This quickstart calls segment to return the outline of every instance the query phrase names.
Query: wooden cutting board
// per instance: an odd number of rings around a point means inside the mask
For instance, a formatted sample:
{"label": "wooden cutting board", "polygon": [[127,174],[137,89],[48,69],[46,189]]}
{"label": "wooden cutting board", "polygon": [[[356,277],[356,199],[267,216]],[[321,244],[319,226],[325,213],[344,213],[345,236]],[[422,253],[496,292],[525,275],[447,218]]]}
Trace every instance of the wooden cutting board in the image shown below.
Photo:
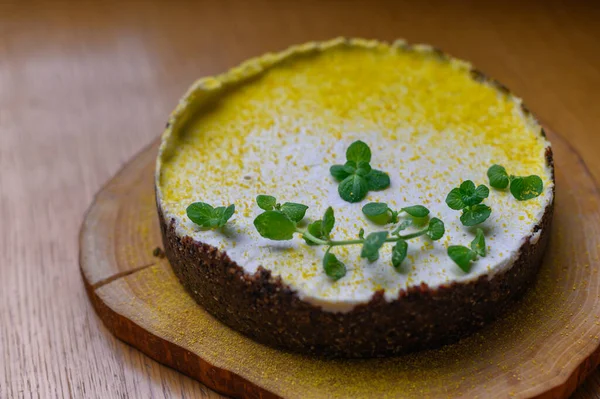
{"label": "wooden cutting board", "polygon": [[162,248],[155,206],[153,178],[157,142],[145,149],[121,170],[97,195],[85,218],[80,235],[80,266],[87,291],[97,313],[113,334],[156,360],[197,379],[212,389],[236,397],[282,397],[297,398],[320,397],[455,397],[482,398],[531,397],[566,398],[600,362],[600,193],[582,160],[567,142],[550,132],[549,137],[553,144],[557,182],[555,212],[551,239],[539,277],[523,300],[504,318],[456,344],[441,349],[386,359],[358,360],[326,360],[287,353],[258,344],[223,325],[210,316],[187,295],[172,272],[169,263],[156,248]]}

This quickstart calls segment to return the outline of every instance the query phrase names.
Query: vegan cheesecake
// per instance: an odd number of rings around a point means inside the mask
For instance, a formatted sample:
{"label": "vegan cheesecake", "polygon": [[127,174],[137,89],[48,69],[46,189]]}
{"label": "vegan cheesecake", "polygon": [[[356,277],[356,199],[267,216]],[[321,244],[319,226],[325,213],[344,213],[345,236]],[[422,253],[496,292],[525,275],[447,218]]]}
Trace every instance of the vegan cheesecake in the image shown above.
{"label": "vegan cheesecake", "polygon": [[[554,187],[552,151],[541,127],[518,98],[501,85],[473,69],[471,65],[423,45],[410,46],[401,41],[392,44],[356,39],[338,39],[328,42],[310,43],[250,60],[218,76],[200,79],[193,85],[172,114],[163,135],[156,166],[156,198],[165,251],[175,274],[190,295],[218,320],[261,343],[306,354],[348,357],[388,356],[438,346],[458,340],[501,315],[534,281],[548,238],[552,214]],[[444,221],[444,237],[434,240],[426,234],[411,239],[400,267],[393,267],[394,245],[382,245],[376,259],[365,257],[360,245],[340,245],[330,249],[345,266],[344,275],[333,278],[323,270],[327,245],[309,245],[300,233],[287,240],[270,240],[258,231],[254,221],[264,210],[255,202],[258,195],[271,195],[281,202],[304,204],[308,208],[297,225],[300,232],[331,208],[335,213],[335,224],[330,234],[338,240],[351,240],[362,234],[393,229],[401,223],[408,234],[423,228],[432,217]],[[463,224],[461,213],[446,202],[447,194],[467,180],[490,187],[489,166],[503,165],[513,182],[514,176],[538,176],[544,188],[526,200],[517,199],[508,188],[490,188],[484,201],[492,213],[476,226]],[[369,190],[363,197],[350,202],[340,195],[340,182],[331,174],[331,166],[347,162],[347,148],[357,140],[367,144],[371,151],[369,169],[384,171],[390,180],[385,189]],[[419,204],[430,210],[426,219],[405,214],[383,227],[365,216],[363,207],[371,202],[387,204],[391,210]],[[235,214],[215,228],[197,225],[187,214],[188,206],[199,201],[216,207],[235,205]],[[469,269],[459,267],[448,249],[459,244],[467,248],[478,233],[485,236],[484,252],[470,258]]]}

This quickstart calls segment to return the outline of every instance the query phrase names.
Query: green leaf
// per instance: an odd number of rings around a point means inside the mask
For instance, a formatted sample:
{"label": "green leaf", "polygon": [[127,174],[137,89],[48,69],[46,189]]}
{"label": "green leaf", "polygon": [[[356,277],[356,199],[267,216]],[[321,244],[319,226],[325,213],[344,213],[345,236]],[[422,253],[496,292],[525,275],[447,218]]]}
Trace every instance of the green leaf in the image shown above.
{"label": "green leaf", "polygon": [[362,211],[365,216],[374,223],[380,225],[384,225],[390,222],[392,218],[392,213],[389,208],[387,204],[383,203],[378,203],[372,202],[363,206]]}
{"label": "green leaf", "polygon": [[[467,206],[472,206],[481,203],[484,199],[488,197],[489,193],[489,189],[484,185],[480,185],[476,189],[472,181],[468,180],[462,184],[460,189],[463,203]],[[464,190],[463,187],[467,187]]]}
{"label": "green leaf", "polygon": [[325,212],[323,217],[322,224],[322,232],[325,237],[328,238],[335,224],[335,218],[334,211],[332,207],[328,207]]}
{"label": "green leaf", "polygon": [[215,208],[211,217],[211,222],[210,220],[211,227],[223,227],[227,222],[231,218],[235,211],[235,206],[232,204],[227,207],[219,207]]}
{"label": "green leaf", "polygon": [[262,209],[267,211],[271,210],[275,207],[276,203],[276,198],[272,196],[266,195],[258,195],[256,198],[257,205]]}
{"label": "green leaf", "polygon": [[[325,240],[329,237],[327,237],[323,234],[322,227],[322,220],[318,220],[314,222],[309,224],[307,228],[308,232],[313,236],[319,239],[321,239]],[[307,244],[312,246],[316,245],[320,245],[312,241],[303,236],[304,239]]]}
{"label": "green leaf", "polygon": [[408,244],[405,240],[399,239],[392,249],[392,264],[394,268],[398,271],[403,261],[407,256]]}
{"label": "green leaf", "polygon": [[235,211],[235,205],[233,204],[226,207],[222,206],[215,208],[208,204],[201,202],[196,202],[187,207],[186,212],[188,217],[196,224],[202,227],[209,228],[214,228],[223,227],[233,215]]}
{"label": "green leaf", "polygon": [[486,255],[486,247],[484,234],[482,229],[478,228],[476,231],[476,236],[470,245],[472,250],[477,254],[480,256],[485,257]]}
{"label": "green leaf", "polygon": [[346,274],[346,269],[345,264],[338,260],[336,256],[327,251],[323,258],[323,267],[325,272],[327,276],[336,281],[345,276]]}
{"label": "green leaf", "polygon": [[461,222],[465,226],[473,226],[479,224],[483,222],[490,216],[491,212],[491,208],[484,204],[477,204],[469,209],[465,209],[460,217]]}
{"label": "green leaf", "polygon": [[223,216],[225,222],[229,220],[233,215],[235,212],[235,206],[234,204],[230,204],[225,210]]}
{"label": "green leaf", "polygon": [[222,227],[222,224],[221,226],[219,225],[222,218],[224,214],[224,212],[226,208],[222,206],[214,208],[214,209],[210,219],[210,226],[211,228]]}
{"label": "green leaf", "polygon": [[296,223],[291,220],[283,213],[279,211],[266,211],[258,216],[254,221],[254,225],[261,236],[273,240],[289,240],[293,238],[293,234],[296,230]]}
{"label": "green leaf", "polygon": [[383,244],[384,244],[388,234],[385,230],[384,232],[377,232],[369,234],[366,238],[363,244],[360,256],[363,258],[367,258],[371,263],[379,258],[379,250]]}
{"label": "green leaf", "polygon": [[364,228],[361,228],[359,231],[358,235],[359,239],[364,239]]}
{"label": "green leaf", "polygon": [[359,176],[363,176],[363,177],[370,173],[372,169],[369,163],[365,161],[360,161],[359,163],[358,161],[358,166],[356,172]]}
{"label": "green leaf", "polygon": [[466,247],[457,245],[453,245],[448,247],[448,254],[451,259],[466,273],[470,272],[471,267],[471,263],[476,257],[476,253],[470,249]]}
{"label": "green leaf", "polygon": [[357,168],[357,163],[353,161],[347,161],[343,167],[344,171],[347,172],[348,175],[354,174],[356,172]]}
{"label": "green leaf", "polygon": [[368,190],[377,191],[385,189],[390,186],[390,179],[388,174],[384,172],[377,170],[373,169],[365,176],[368,186]]}
{"label": "green leaf", "polygon": [[287,202],[282,205],[280,210],[293,221],[297,223],[301,221],[304,217],[308,208],[308,206],[302,204]]}
{"label": "green leaf", "polygon": [[460,210],[464,208],[465,206],[464,202],[462,200],[462,196],[461,192],[459,188],[453,188],[447,196],[445,201],[450,208],[454,210]]}
{"label": "green leaf", "polygon": [[404,230],[412,224],[412,221],[410,220],[404,220],[393,230],[391,234],[394,235],[400,234],[398,233],[403,230]]}
{"label": "green leaf", "polygon": [[343,180],[351,174],[346,169],[344,165],[334,165],[330,167],[330,172],[331,174],[338,182]]}
{"label": "green leaf", "polygon": [[370,162],[371,158],[371,152],[367,144],[359,140],[352,143],[348,148],[346,152],[346,157],[348,161],[353,161],[357,163],[363,161]]}
{"label": "green leaf", "polygon": [[475,191],[475,184],[470,180],[465,180],[467,181],[462,182],[459,188],[462,194],[465,195],[472,195]]}
{"label": "green leaf", "polygon": [[427,208],[421,205],[415,205],[413,206],[412,206],[401,208],[402,210],[411,216],[416,217],[423,217],[427,216],[430,212]]}
{"label": "green leaf", "polygon": [[188,206],[186,210],[187,215],[190,220],[196,224],[202,227],[211,227],[211,220],[214,210],[212,206],[206,203],[202,202],[195,202]]}
{"label": "green leaf", "polygon": [[483,200],[489,196],[489,189],[487,186],[483,185],[479,185],[476,189],[475,192],[476,196],[480,199]]}
{"label": "green leaf", "polygon": [[384,203],[380,203],[372,202],[367,204],[362,207],[362,211],[367,217],[370,216],[378,216],[383,214],[388,213],[389,209],[388,205]]}
{"label": "green leaf", "polygon": [[536,197],[540,195],[543,191],[543,181],[539,176],[535,175],[531,175],[526,177],[515,177],[510,183],[510,191],[515,198],[520,201],[528,200]]}
{"label": "green leaf", "polygon": [[445,232],[445,230],[444,223],[439,219],[434,217],[430,221],[428,227],[427,233],[426,233],[433,241],[438,240],[442,238]]}
{"label": "green leaf", "polygon": [[509,178],[505,168],[502,166],[495,164],[490,167],[487,172],[487,175],[489,179],[489,184],[493,187],[499,189],[504,189],[508,187],[509,183]]}
{"label": "green leaf", "polygon": [[339,184],[338,188],[338,192],[341,198],[348,202],[354,203],[362,200],[367,195],[368,191],[368,187],[366,179],[357,175],[351,175],[345,179]]}

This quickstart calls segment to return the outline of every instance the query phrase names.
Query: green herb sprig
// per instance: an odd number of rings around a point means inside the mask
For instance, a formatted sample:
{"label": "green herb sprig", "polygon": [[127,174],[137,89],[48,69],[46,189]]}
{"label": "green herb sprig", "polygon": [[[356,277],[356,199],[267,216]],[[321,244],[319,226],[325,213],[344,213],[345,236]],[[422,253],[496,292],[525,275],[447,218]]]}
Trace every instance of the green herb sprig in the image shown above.
{"label": "green herb sprig", "polygon": [[233,204],[226,207],[222,206],[214,208],[213,206],[203,202],[195,202],[188,206],[186,210],[186,214],[190,220],[199,226],[208,229],[222,228],[233,215],[235,211],[235,205]]}
{"label": "green herb sprig", "polygon": [[404,212],[413,217],[418,218],[423,218],[429,215],[430,211],[426,207],[419,205],[404,207],[397,211],[391,209],[387,204],[383,203],[372,202],[363,206],[362,211],[366,218],[379,225],[384,225],[390,223],[397,223],[399,214]]}
{"label": "green herb sprig", "polygon": [[484,185],[476,186],[471,180],[467,180],[461,183],[460,187],[452,189],[446,198],[445,202],[451,209],[458,210],[463,210],[460,219],[462,224],[466,226],[473,226],[484,222],[490,216],[492,209],[481,202],[490,195],[488,187]]}
{"label": "green herb sprig", "polygon": [[471,263],[479,257],[486,257],[486,247],[484,234],[482,229],[478,228],[476,231],[476,236],[470,244],[470,248],[464,246],[456,245],[449,246],[447,250],[449,257],[466,273],[470,272],[471,268]]}
{"label": "green herb sprig", "polygon": [[301,221],[304,217],[308,208],[308,206],[302,204],[290,202],[286,202],[282,205],[278,203],[275,197],[267,195],[258,195],[256,199],[258,206],[262,209],[266,211],[273,211],[271,210],[279,211],[287,216],[292,220],[296,222]]}
{"label": "green herb sprig", "polygon": [[371,168],[370,163],[372,155],[370,149],[367,144],[359,140],[352,143],[348,148],[346,152],[346,156],[347,162],[343,165],[335,165],[331,166],[330,171],[331,175],[339,182],[338,188],[338,192],[341,198],[348,202],[353,203],[358,202],[365,198],[369,190],[372,191],[382,190],[390,186],[390,179],[387,173]]}
{"label": "green herb sprig", "polygon": [[487,172],[487,175],[489,179],[490,186],[497,189],[506,189],[508,186],[511,193],[517,200],[522,201],[538,197],[543,191],[543,181],[538,175],[520,176],[509,175],[503,166],[495,164],[490,167]]}
{"label": "green herb sprig", "polygon": [[300,234],[308,245],[321,245],[327,247],[323,258],[322,265],[327,276],[334,280],[344,277],[347,271],[345,264],[336,257],[331,251],[334,247],[350,245],[362,245],[360,256],[372,262],[378,259],[381,247],[386,243],[396,243],[392,249],[392,266],[399,271],[402,261],[407,257],[408,245],[407,240],[425,235],[434,240],[439,240],[443,236],[445,231],[443,222],[437,218],[432,218],[424,229],[411,233],[403,235],[399,233],[410,225],[406,223],[402,223],[391,232],[387,231],[374,232],[365,236],[363,228],[358,233],[356,239],[340,240],[334,240],[331,236],[335,223],[335,216],[332,208],[328,207],[322,218],[309,224],[305,230],[298,226],[299,220],[292,219],[282,211],[274,209],[266,210],[255,218],[254,224],[258,232],[262,237],[273,240],[291,240],[294,234]]}

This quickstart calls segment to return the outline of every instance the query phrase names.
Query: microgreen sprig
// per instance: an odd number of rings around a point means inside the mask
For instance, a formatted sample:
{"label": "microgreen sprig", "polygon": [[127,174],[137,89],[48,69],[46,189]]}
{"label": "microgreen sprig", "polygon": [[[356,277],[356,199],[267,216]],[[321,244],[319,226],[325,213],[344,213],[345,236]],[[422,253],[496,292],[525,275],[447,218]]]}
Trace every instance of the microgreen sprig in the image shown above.
{"label": "microgreen sprig", "polygon": [[258,195],[256,199],[258,206],[262,209],[266,211],[273,211],[271,210],[279,211],[286,215],[293,221],[298,222],[303,219],[308,208],[308,206],[301,204],[291,202],[287,202],[282,205],[278,203],[275,197],[267,195]]}
{"label": "microgreen sprig", "polygon": [[294,220],[273,205],[273,209],[268,209],[256,217],[254,224],[258,232],[262,237],[273,240],[291,240],[294,234],[300,234],[308,245],[319,245],[327,247],[322,262],[325,273],[333,280],[337,280],[345,276],[347,270],[345,265],[331,251],[334,247],[350,245],[362,245],[360,256],[372,262],[378,259],[381,247],[386,243],[393,243],[391,264],[398,272],[402,262],[407,257],[408,245],[407,240],[425,235],[434,240],[438,240],[443,236],[445,231],[443,222],[437,218],[432,218],[424,229],[404,235],[399,233],[410,224],[403,223],[390,232],[386,231],[374,232],[365,236],[363,228],[358,233],[358,238],[345,240],[335,240],[330,236],[336,223],[333,208],[328,207],[322,218],[309,224],[305,230],[298,226],[299,220]]}
{"label": "microgreen sprig", "polygon": [[214,208],[213,206],[203,202],[195,202],[188,206],[186,210],[186,214],[190,220],[199,226],[208,229],[222,228],[233,215],[235,211],[235,205],[233,204],[226,207],[222,206]]}
{"label": "microgreen sprig", "polygon": [[508,186],[511,193],[517,200],[522,201],[531,199],[539,196],[543,191],[543,181],[538,175],[520,176],[509,175],[503,166],[495,164],[488,169],[487,174],[491,187],[498,189],[506,189]]}
{"label": "microgreen sprig", "polygon": [[338,191],[340,197],[346,201],[351,203],[358,202],[365,198],[369,190],[370,191],[382,190],[390,186],[390,179],[387,173],[371,168],[370,163],[372,154],[370,149],[367,144],[359,140],[352,143],[348,148],[346,152],[346,156],[347,162],[343,165],[333,165],[330,169],[331,175],[339,182]]}
{"label": "microgreen sprig", "polygon": [[450,258],[467,274],[471,268],[471,263],[479,257],[486,257],[486,247],[484,234],[482,229],[478,228],[476,231],[476,236],[470,244],[470,248],[459,245],[455,245],[449,246],[447,250]]}
{"label": "microgreen sprig", "polygon": [[390,223],[398,223],[398,216],[402,211],[413,217],[418,218],[423,218],[429,215],[430,211],[425,207],[421,205],[415,205],[401,208],[399,211],[393,211],[386,203],[380,203],[372,202],[363,206],[362,211],[366,218],[379,225],[384,225]]}
{"label": "microgreen sprig", "polygon": [[460,187],[452,189],[447,196],[445,201],[450,208],[456,210],[463,210],[460,219],[462,224],[466,226],[473,226],[483,222],[491,215],[491,208],[481,202],[489,196],[489,189],[484,185],[476,186],[471,180],[467,180],[461,183]]}

